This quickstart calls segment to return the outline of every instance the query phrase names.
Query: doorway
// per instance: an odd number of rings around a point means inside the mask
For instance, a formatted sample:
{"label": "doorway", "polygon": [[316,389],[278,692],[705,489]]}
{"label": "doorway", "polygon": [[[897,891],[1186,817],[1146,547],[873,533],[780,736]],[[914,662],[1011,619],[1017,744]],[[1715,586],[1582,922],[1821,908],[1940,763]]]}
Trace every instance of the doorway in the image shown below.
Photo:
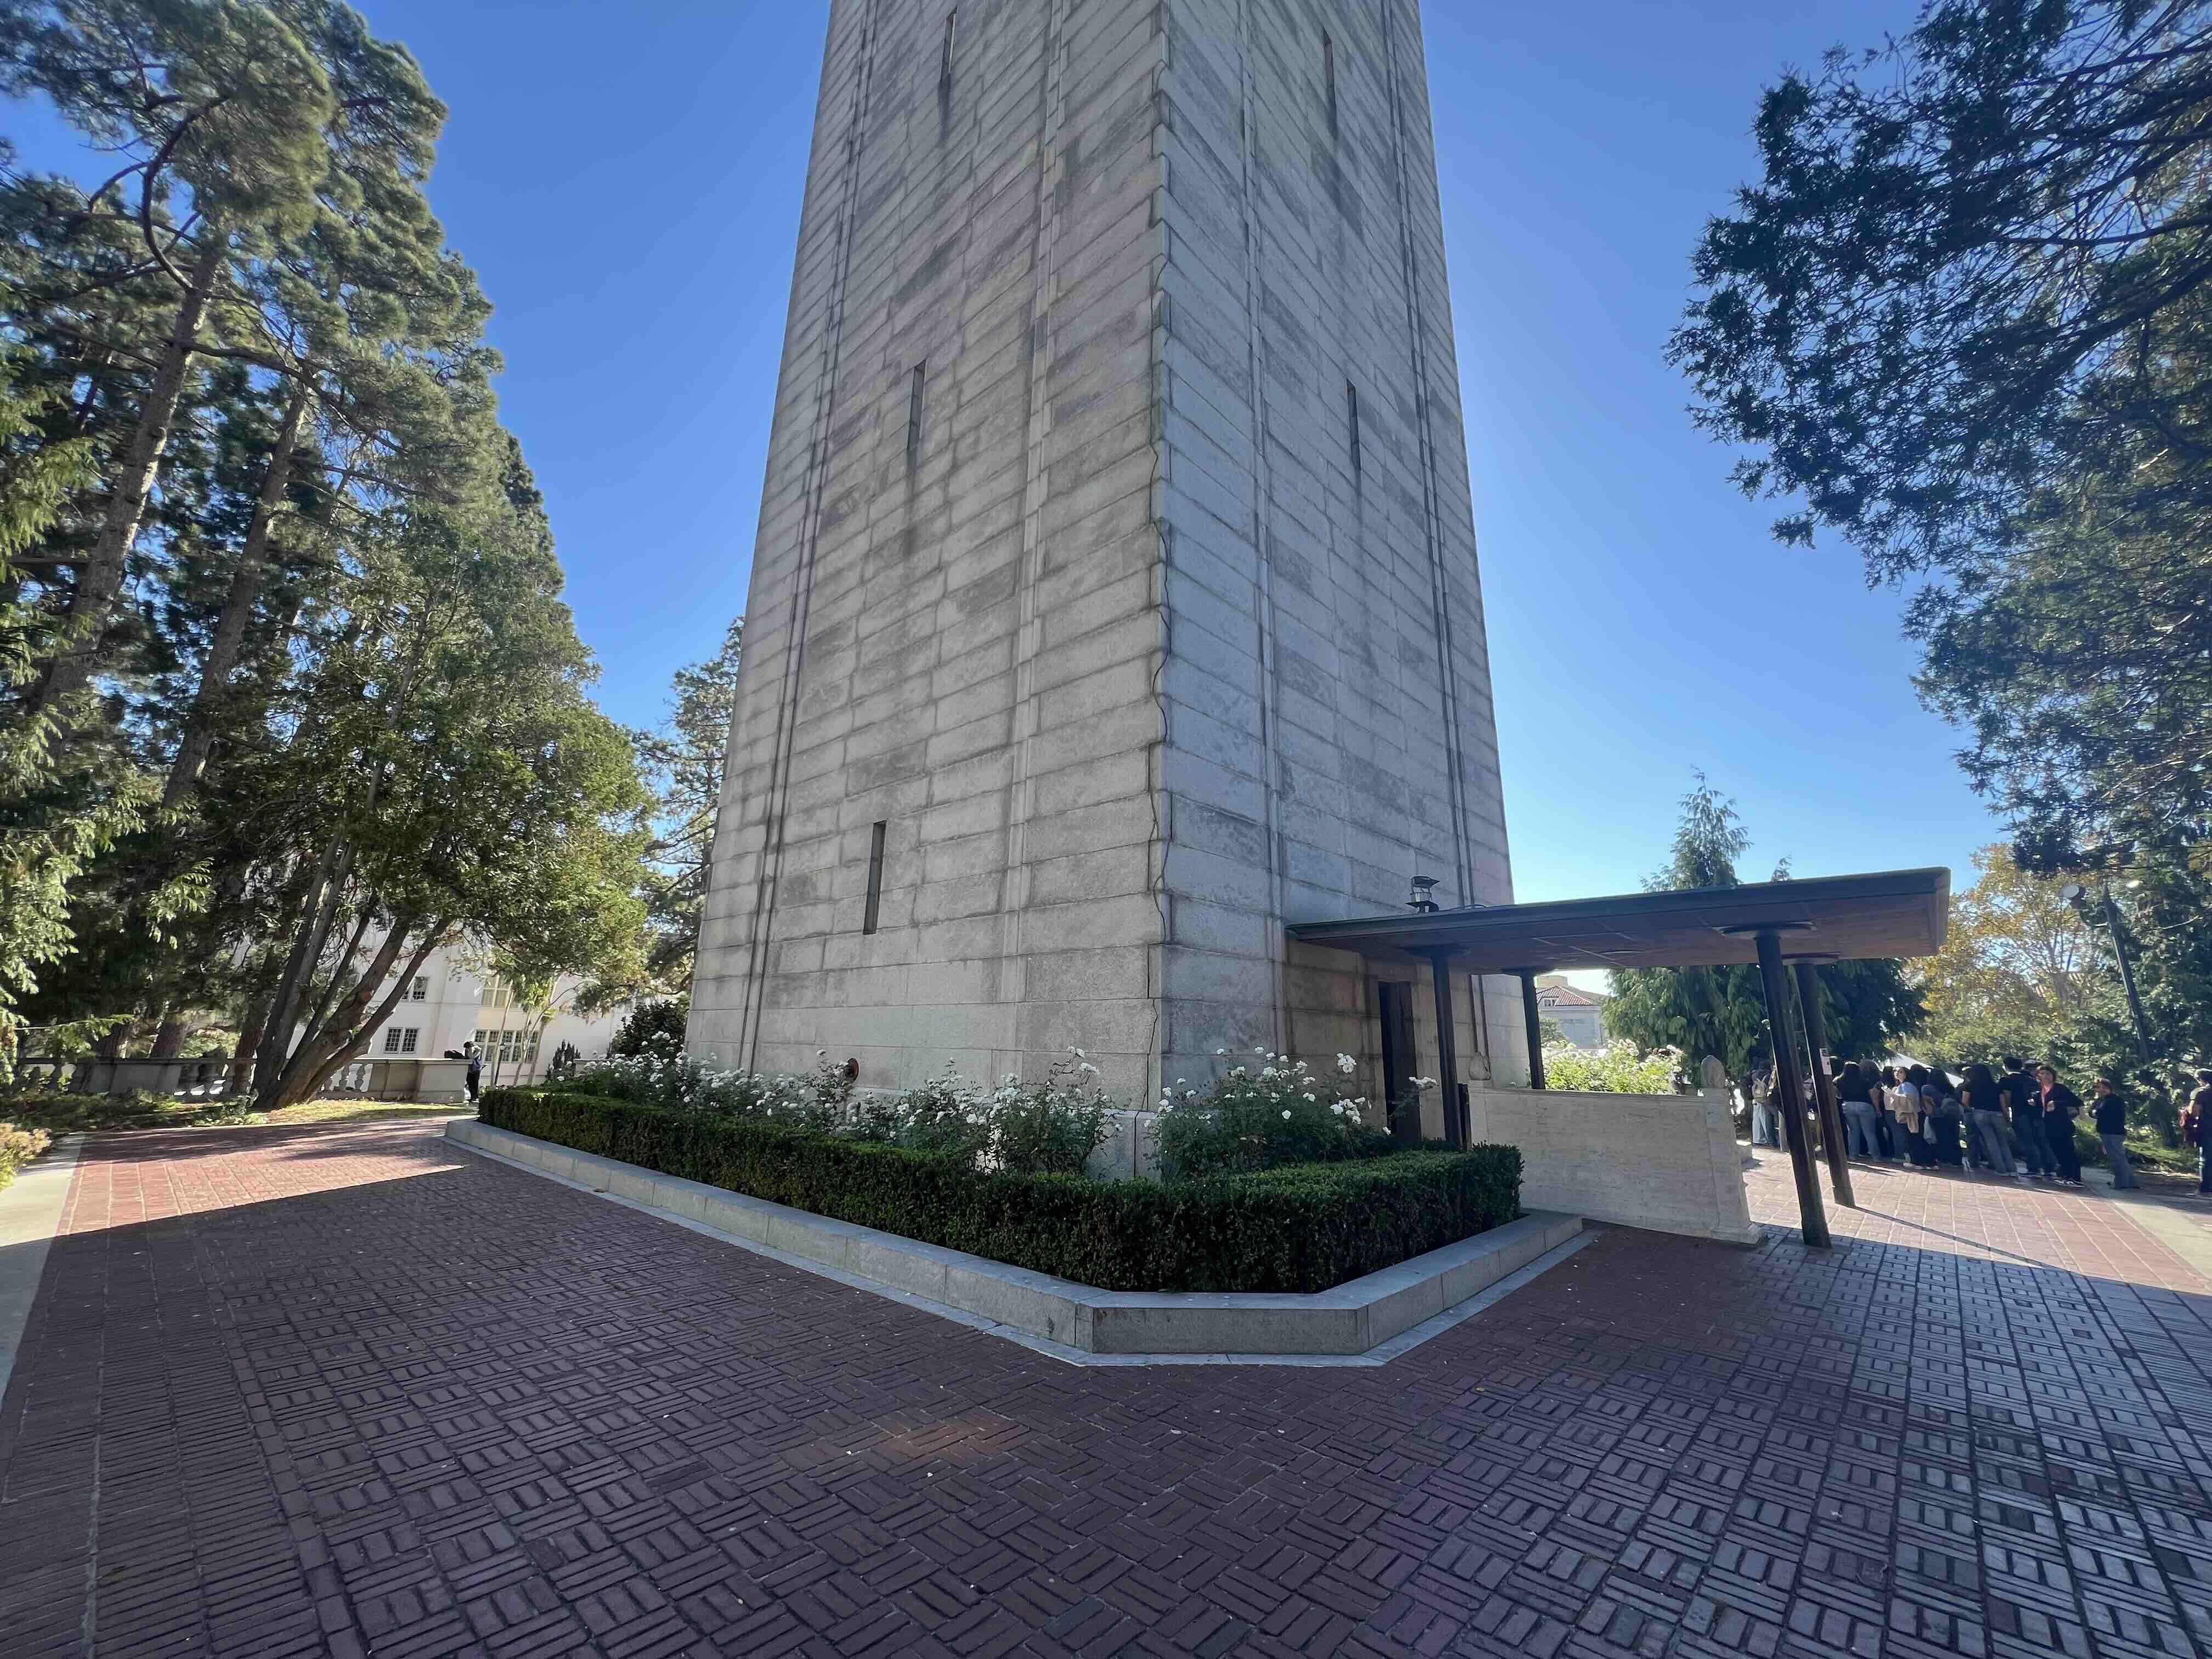
{"label": "doorway", "polygon": [[1389,1129],[1395,1139],[1415,1145],[1421,1139],[1418,1097],[1408,1097],[1411,1080],[1419,1074],[1412,1002],[1413,987],[1405,982],[1378,981],[1383,1080]]}

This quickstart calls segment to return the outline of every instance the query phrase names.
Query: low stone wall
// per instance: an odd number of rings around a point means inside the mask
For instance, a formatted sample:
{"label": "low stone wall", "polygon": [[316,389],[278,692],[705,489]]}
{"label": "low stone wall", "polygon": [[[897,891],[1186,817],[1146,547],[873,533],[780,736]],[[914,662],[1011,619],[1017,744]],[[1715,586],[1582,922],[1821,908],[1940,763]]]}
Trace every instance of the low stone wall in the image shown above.
{"label": "low stone wall", "polygon": [[1111,1291],[782,1206],[461,1118],[447,1125],[446,1136],[458,1145],[771,1251],[800,1267],[814,1264],[864,1281],[867,1287],[1087,1354],[1135,1356],[1364,1356],[1401,1336],[1419,1337],[1425,1326],[1576,1237],[1583,1224],[1576,1217],[1529,1212],[1502,1226],[1321,1292],[1296,1294]]}
{"label": "low stone wall", "polygon": [[1562,1212],[1629,1226],[1740,1243],[1755,1243],[1760,1236],[1749,1218],[1743,1183],[1742,1158],[1725,1097],[1652,1096],[1499,1088],[1475,1084],[1469,1088],[1474,1141],[1516,1145],[1523,1154],[1522,1203],[1528,1209]]}
{"label": "low stone wall", "polygon": [[466,1102],[466,1060],[436,1058],[360,1060],[341,1068],[333,1077],[327,1092],[334,1097],[354,1097],[382,1101],[399,1101],[433,1103],[459,1103]]}

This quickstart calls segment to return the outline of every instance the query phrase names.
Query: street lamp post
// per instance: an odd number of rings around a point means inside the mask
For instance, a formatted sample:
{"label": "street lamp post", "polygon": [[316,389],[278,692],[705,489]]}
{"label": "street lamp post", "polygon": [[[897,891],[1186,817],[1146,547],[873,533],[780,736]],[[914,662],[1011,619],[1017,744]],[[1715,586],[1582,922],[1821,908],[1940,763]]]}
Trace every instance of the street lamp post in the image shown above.
{"label": "street lamp post", "polygon": [[[2106,879],[2100,876],[2100,908],[2112,943],[2133,1024],[2140,1058],[2147,1064],[2152,1059],[2147,1025],[2125,939],[2123,920]],[[2061,896],[2069,902],[2079,902],[2086,895],[2086,889],[2078,882],[2069,882],[2061,890]]]}

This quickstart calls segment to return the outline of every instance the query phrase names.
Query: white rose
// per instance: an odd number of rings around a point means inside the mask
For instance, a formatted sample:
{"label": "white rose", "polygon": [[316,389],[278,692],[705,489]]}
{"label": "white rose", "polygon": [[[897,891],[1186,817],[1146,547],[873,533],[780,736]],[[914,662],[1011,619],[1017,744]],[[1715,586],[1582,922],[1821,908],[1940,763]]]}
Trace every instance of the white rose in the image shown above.
{"label": "white rose", "polygon": [[1284,1121],[1290,1121],[1292,1115],[1290,1110],[1286,1109],[1281,1113],[1281,1116]]}

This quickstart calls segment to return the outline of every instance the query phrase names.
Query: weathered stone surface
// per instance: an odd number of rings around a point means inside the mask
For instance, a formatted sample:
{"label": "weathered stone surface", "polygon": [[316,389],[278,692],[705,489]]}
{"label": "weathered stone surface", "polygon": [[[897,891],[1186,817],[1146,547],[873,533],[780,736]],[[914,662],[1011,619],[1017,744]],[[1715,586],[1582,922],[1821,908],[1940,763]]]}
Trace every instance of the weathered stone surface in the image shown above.
{"label": "weathered stone surface", "polygon": [[[1209,1071],[1216,1046],[1378,1053],[1370,967],[1352,958],[1291,974],[1283,923],[1395,906],[1415,872],[1437,876],[1449,903],[1511,898],[1418,0],[1352,9],[1303,0],[993,0],[957,11],[949,74],[941,75],[944,15],[875,0],[834,0],[748,611],[748,640],[692,1012],[691,1042],[746,1066],[800,1066],[820,1048],[860,1059],[871,1085],[912,1083],[956,1051],[1033,1077],[1075,1042],[1128,1094]],[[1511,987],[1461,988],[1459,1050],[1475,1078],[1526,1076]],[[875,933],[864,932],[874,823],[886,824]]]}

